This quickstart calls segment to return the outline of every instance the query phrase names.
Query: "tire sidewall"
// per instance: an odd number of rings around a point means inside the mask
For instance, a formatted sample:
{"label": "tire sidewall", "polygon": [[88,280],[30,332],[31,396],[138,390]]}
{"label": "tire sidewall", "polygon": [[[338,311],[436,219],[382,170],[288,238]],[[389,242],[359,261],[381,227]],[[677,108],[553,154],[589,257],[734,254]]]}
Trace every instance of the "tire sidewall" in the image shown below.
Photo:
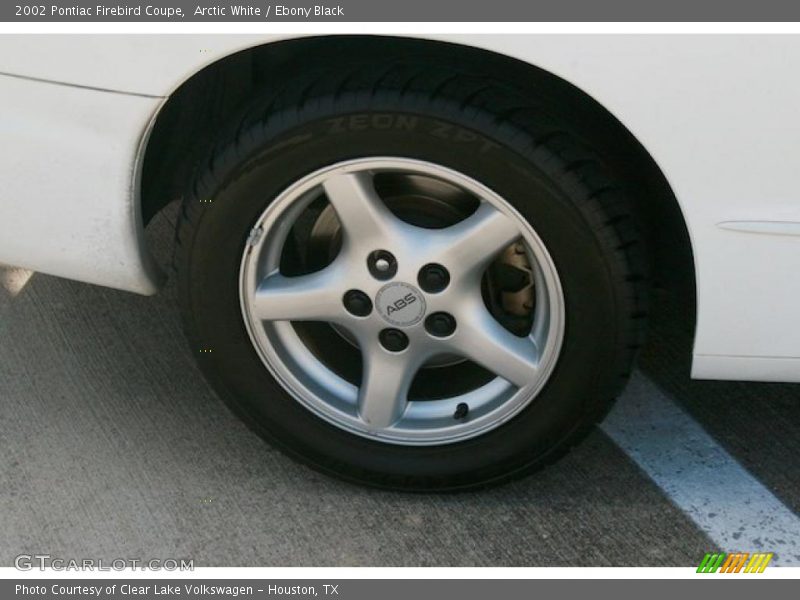
{"label": "tire sidewall", "polygon": [[[480,114],[453,115],[452,108],[435,103],[394,102],[355,108],[342,98],[338,103],[312,103],[304,109],[278,113],[265,125],[247,131],[217,157],[189,200],[198,210],[183,257],[181,291],[186,326],[194,350],[213,347],[212,353],[198,354],[204,371],[226,402],[260,434],[315,467],[348,478],[379,485],[427,488],[441,485],[451,488],[489,481],[540,465],[579,429],[591,426],[608,399],[602,396],[613,385],[620,334],[619,294],[612,251],[598,230],[601,218],[582,207],[590,191],[579,178],[565,171],[561,158],[512,127],[492,127],[489,118]],[[478,437],[449,445],[416,447],[377,442],[341,430],[310,412],[281,387],[262,363],[247,333],[240,305],[239,271],[248,235],[269,202],[297,180],[321,168],[346,160],[371,157],[397,157],[428,161],[465,174],[501,195],[530,223],[547,248],[559,274],[565,302],[565,335],[557,365],[539,395],[510,421]]]}

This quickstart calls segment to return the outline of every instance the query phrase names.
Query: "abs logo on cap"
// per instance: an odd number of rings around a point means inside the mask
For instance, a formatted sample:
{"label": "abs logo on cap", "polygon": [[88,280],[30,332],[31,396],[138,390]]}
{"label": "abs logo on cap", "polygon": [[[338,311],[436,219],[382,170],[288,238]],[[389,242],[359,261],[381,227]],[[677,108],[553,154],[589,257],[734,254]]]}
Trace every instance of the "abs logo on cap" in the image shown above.
{"label": "abs logo on cap", "polygon": [[375,305],[380,315],[390,324],[402,327],[408,327],[421,321],[426,311],[426,304],[422,294],[416,287],[400,282],[394,282],[386,285],[379,290],[376,296]]}

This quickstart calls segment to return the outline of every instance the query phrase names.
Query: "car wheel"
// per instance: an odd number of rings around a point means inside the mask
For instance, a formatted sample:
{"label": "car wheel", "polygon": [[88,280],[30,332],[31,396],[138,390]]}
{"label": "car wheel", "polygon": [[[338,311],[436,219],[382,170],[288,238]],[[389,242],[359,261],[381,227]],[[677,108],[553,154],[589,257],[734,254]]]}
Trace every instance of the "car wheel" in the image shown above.
{"label": "car wheel", "polygon": [[646,286],[642,246],[621,185],[613,182],[592,150],[584,147],[577,133],[548,116],[546,97],[531,99],[501,81],[414,65],[395,65],[391,71],[311,76],[260,98],[234,120],[195,179],[185,201],[177,237],[180,296],[186,331],[203,371],[223,399],[261,436],[316,469],[360,483],[406,490],[456,490],[497,483],[551,463],[582,438],[605,413],[627,377],[644,328]]}

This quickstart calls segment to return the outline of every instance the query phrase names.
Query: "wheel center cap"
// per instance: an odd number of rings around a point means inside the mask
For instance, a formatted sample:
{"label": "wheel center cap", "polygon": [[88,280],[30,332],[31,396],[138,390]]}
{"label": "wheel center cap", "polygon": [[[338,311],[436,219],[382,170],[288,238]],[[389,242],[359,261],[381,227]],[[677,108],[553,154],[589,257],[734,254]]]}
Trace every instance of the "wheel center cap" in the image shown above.
{"label": "wheel center cap", "polygon": [[421,321],[426,311],[426,303],[423,295],[416,287],[402,282],[393,282],[383,286],[377,293],[375,299],[376,309],[384,320],[393,325],[401,327],[409,327]]}

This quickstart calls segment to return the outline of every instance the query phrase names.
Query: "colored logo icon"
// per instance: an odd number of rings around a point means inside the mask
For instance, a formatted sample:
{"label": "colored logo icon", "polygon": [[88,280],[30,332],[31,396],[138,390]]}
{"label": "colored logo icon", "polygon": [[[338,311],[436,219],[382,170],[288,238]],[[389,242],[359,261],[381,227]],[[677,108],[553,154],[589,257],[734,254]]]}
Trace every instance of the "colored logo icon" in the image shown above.
{"label": "colored logo icon", "polygon": [[696,573],[763,573],[769,564],[773,557],[773,553],[748,553],[707,553],[704,557],[697,569]]}

